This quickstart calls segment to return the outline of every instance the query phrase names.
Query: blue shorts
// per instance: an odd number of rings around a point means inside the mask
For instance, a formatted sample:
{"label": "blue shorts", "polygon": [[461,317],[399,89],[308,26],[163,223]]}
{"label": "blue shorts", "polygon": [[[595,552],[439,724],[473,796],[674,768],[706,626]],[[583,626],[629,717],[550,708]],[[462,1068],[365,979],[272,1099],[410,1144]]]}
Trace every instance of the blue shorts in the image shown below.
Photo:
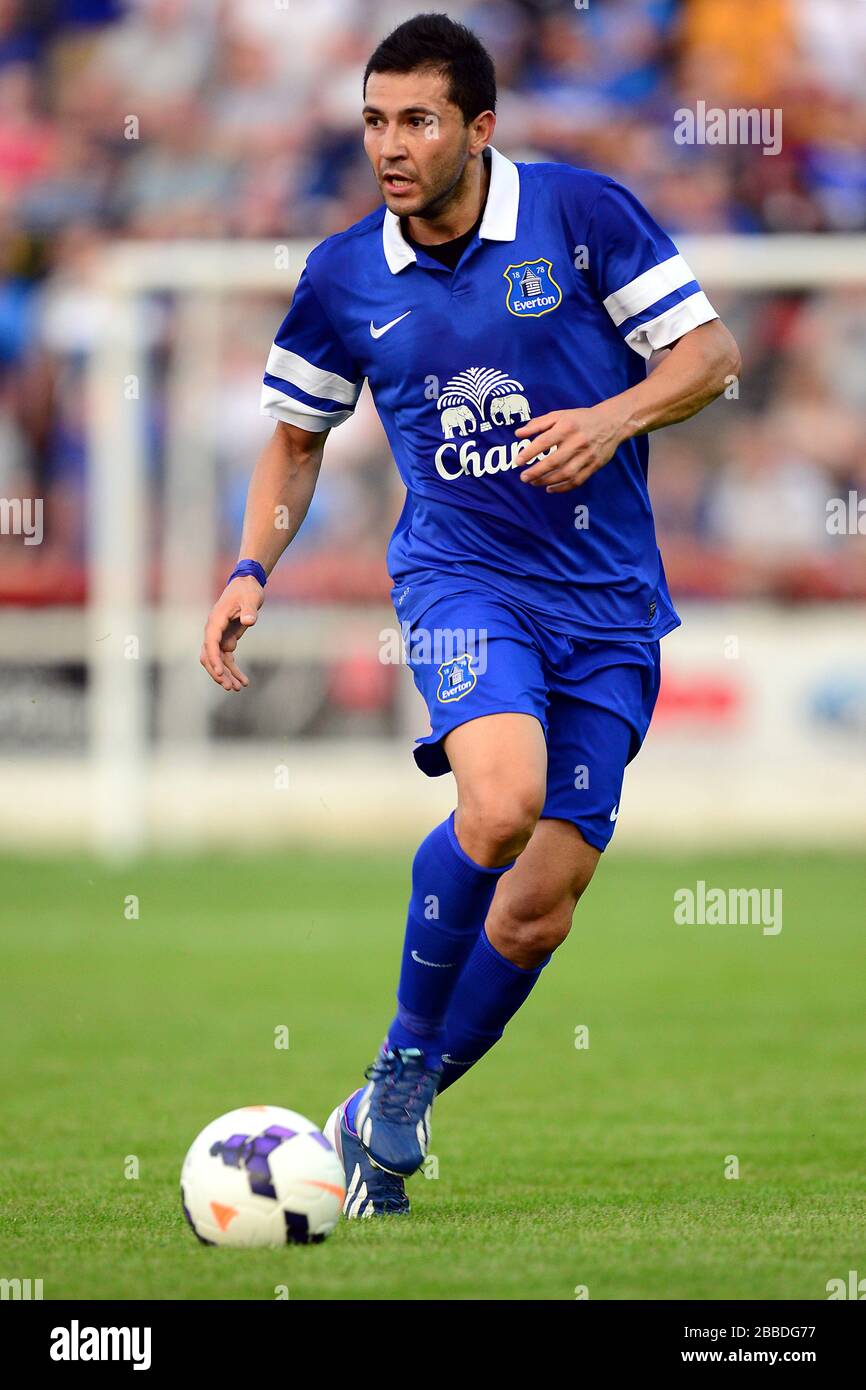
{"label": "blue shorts", "polygon": [[475,718],[503,712],[522,712],[536,717],[544,729],[548,758],[546,798],[541,816],[572,822],[590,844],[604,851],[615,829],[625,768],[639,750],[648,729],[660,686],[660,642],[586,640],[547,630],[538,620],[509,602],[465,592],[436,599],[404,632],[407,659],[430,714],[431,733],[418,741],[414,754],[418,766],[430,777],[451,771],[442,741],[451,730]]}

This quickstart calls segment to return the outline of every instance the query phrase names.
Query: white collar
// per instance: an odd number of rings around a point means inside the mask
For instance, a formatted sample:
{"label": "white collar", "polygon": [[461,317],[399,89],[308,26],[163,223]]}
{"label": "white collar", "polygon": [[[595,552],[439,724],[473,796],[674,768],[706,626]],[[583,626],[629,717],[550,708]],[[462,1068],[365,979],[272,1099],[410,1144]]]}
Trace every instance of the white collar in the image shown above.
{"label": "white collar", "polygon": [[[516,234],[520,189],[519,173],[515,164],[491,146],[491,163],[490,182],[487,201],[479,232],[481,238],[499,241],[514,241]],[[403,237],[399,216],[386,208],[383,223],[383,250],[389,268],[394,275],[416,260],[415,250]]]}

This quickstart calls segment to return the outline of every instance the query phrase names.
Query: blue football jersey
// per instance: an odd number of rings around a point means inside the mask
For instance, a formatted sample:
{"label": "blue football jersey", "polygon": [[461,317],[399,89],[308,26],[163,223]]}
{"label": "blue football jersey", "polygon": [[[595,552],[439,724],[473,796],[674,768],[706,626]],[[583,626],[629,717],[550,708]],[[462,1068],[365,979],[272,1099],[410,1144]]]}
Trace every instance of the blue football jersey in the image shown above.
{"label": "blue football jersey", "polygon": [[480,590],[506,596],[544,618],[551,628],[578,636],[654,641],[677,625],[658,549],[647,485],[647,436],[631,438],[581,488],[554,494],[520,483],[521,455],[530,446],[514,435],[523,422],[557,409],[593,406],[643,380],[649,355],[717,315],[676,248],[634,196],[607,176],[554,163],[515,164],[492,149],[489,193],[479,229],[453,272],[404,239],[399,218],[383,207],[312,251],[268,358],[262,397],[262,412],[312,432],[332,428],[350,417],[366,378],[408,495],[387,554],[399,614],[411,622],[441,593]]}

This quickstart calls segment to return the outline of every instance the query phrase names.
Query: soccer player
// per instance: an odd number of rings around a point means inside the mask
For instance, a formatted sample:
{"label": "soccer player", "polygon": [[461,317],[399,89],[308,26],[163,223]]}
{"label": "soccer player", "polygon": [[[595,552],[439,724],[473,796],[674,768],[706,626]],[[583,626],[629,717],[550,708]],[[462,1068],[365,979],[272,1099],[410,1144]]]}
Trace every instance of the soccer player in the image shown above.
{"label": "soccer player", "polygon": [[[453,772],[457,809],[425,838],[414,859],[396,1012],[364,1086],[336,1108],[330,1125],[346,1170],[348,1217],[408,1211],[404,1180],[424,1163],[433,1099],[493,1047],[569,931],[574,909],[615,829],[625,768],[645,738],[660,684],[660,639],[678,625],[658,551],[647,487],[648,432],[691,416],[720,394],[741,367],[737,348],[672,242],[631,193],[606,176],[556,163],[515,164],[492,147],[496,100],[493,62],[473,33],[444,15],[422,14],[400,25],[374,52],[363,78],[365,145],[385,206],[318,246],[310,256],[268,358],[261,409],[279,422],[252,473],[239,562],[207,622],[201,661],[227,692],[248,684],[235,656],[238,639],[256,620],[267,578],[310,505],[328,431],[350,417],[366,378],[408,494],[387,554],[397,618],[409,628],[408,661],[429,709],[431,731],[414,750],[418,766],[430,777]],[[279,508],[288,508],[289,529],[274,529]],[[646,361],[658,349],[668,350],[648,376]],[[456,650],[436,649],[442,635],[456,640]]]}

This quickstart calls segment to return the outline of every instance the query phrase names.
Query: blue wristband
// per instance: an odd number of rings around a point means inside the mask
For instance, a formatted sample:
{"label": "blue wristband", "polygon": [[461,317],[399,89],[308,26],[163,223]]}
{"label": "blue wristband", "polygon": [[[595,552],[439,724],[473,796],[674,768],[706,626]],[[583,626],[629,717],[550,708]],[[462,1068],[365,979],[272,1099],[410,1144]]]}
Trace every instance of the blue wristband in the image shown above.
{"label": "blue wristband", "polygon": [[259,562],[249,559],[245,559],[238,562],[228,579],[227,584],[237,577],[254,577],[263,588],[266,584],[267,578],[265,569]]}

